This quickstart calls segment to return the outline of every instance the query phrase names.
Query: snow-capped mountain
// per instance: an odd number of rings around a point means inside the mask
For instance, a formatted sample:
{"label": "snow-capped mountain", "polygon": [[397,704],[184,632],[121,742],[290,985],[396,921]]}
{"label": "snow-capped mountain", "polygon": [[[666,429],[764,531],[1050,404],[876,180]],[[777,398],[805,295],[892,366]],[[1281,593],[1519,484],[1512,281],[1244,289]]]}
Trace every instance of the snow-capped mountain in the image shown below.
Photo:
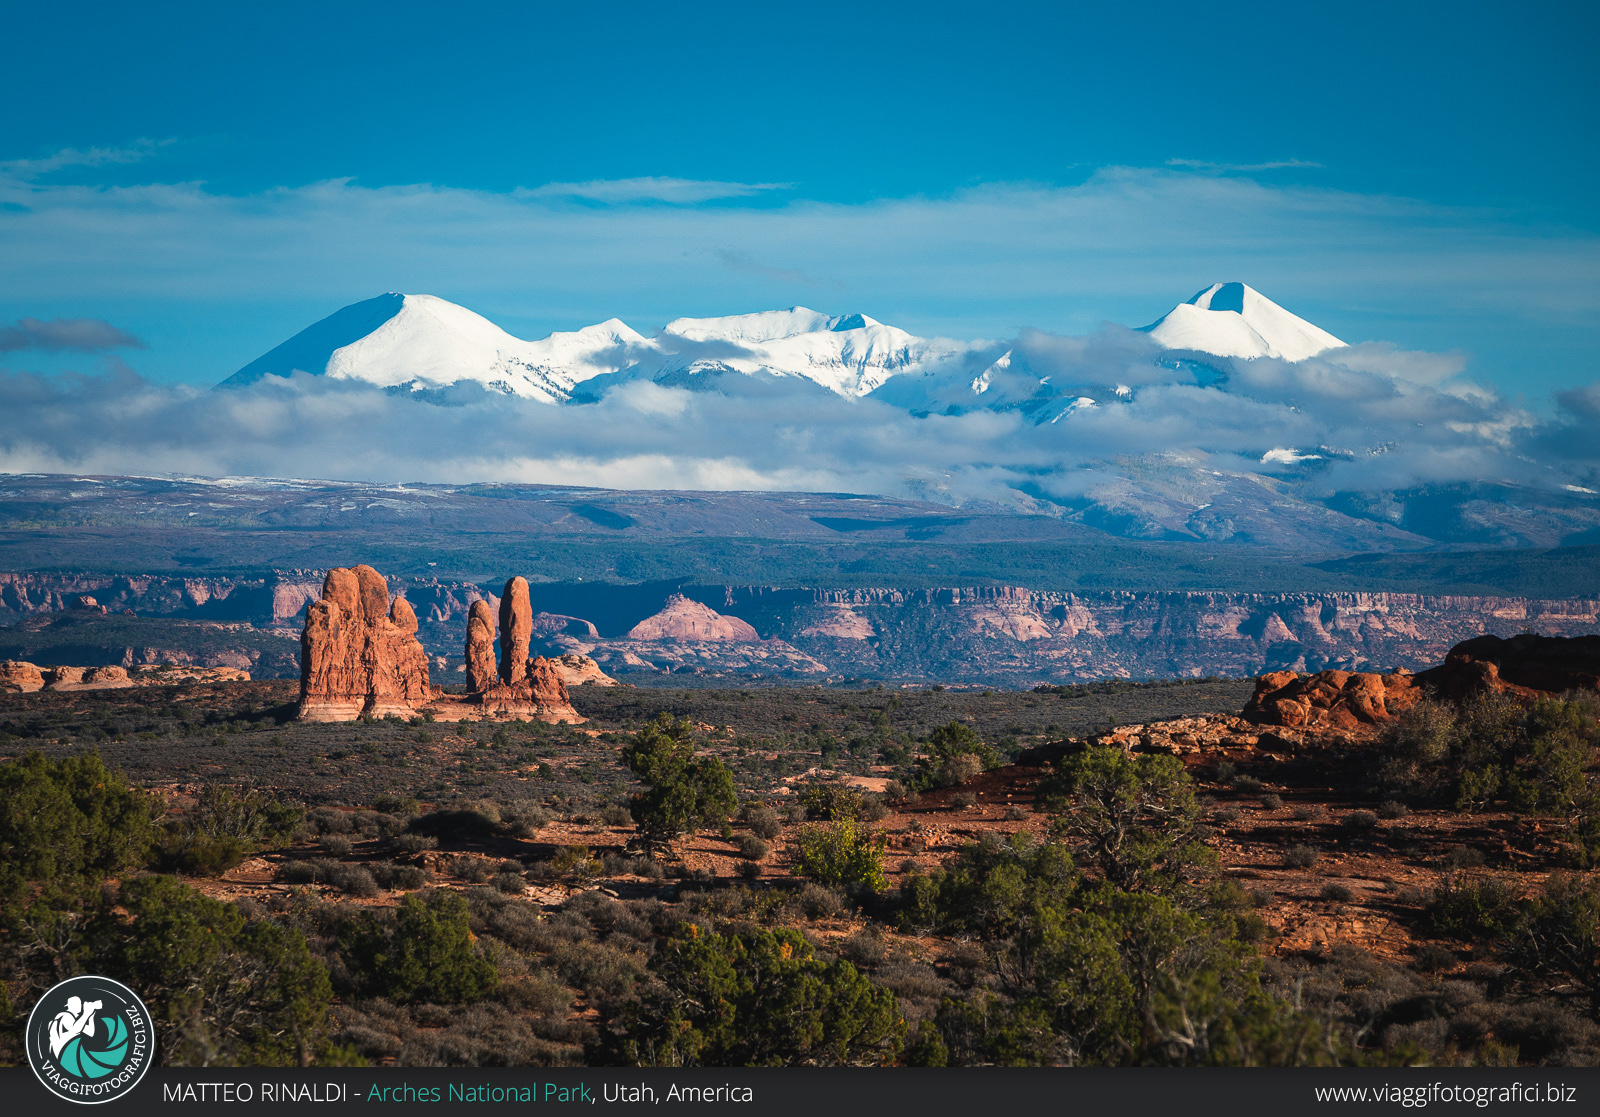
{"label": "snow-capped mountain", "polygon": [[1347,343],[1286,310],[1247,285],[1235,282],[1213,284],[1178,306],[1154,324],[1141,328],[1167,349],[1198,351],[1218,356],[1244,358],[1274,357],[1296,362]]}
{"label": "snow-capped mountain", "polygon": [[[343,308],[277,347],[223,382],[238,387],[269,375],[288,376],[297,371],[371,383],[391,389],[437,389],[464,382],[548,403],[597,398],[619,381],[645,379],[671,385],[712,386],[722,374],[800,377],[848,399],[868,396],[918,412],[1021,408],[1045,423],[1108,396],[1127,398],[1127,389],[1111,384],[1068,384],[1034,372],[1021,352],[995,342],[921,338],[861,314],[830,316],[804,307],[712,318],[678,318],[648,339],[617,319],[531,341],[516,338],[480,315],[436,296],[388,294]],[[1214,284],[1143,331],[1161,347],[1237,358],[1276,357],[1296,361],[1345,343],[1239,283]]]}
{"label": "snow-capped mountain", "polygon": [[474,312],[436,296],[388,294],[344,308],[312,326],[245,367],[224,382],[225,387],[251,383],[266,375],[287,376],[297,371],[343,379],[361,380],[385,387],[437,388],[468,380],[503,392],[554,403],[569,398],[575,383],[628,366],[627,350],[648,341],[615,318],[574,332],[558,332],[536,341],[520,340]]}

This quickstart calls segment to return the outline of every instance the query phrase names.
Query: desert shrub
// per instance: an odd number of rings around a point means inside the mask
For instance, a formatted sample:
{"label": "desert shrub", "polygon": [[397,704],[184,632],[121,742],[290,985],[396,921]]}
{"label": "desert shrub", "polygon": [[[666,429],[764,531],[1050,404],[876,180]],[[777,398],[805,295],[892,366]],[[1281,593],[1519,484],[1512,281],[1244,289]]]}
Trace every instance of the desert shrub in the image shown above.
{"label": "desert shrub", "polygon": [[45,893],[97,884],[145,862],[154,836],[153,822],[161,810],[158,801],[106,767],[96,753],[56,760],[34,753],[0,763],[0,909],[27,894],[33,881],[41,885]]}
{"label": "desert shrub", "polygon": [[447,870],[458,879],[470,884],[484,884],[495,874],[495,868],[490,860],[475,856],[458,856],[450,859],[446,864]]}
{"label": "desert shrub", "polygon": [[1453,707],[1421,702],[1388,727],[1380,740],[1381,776],[1387,786],[1413,798],[1452,802],[1457,810],[1483,810],[1502,804],[1513,810],[1563,817],[1590,844],[1600,843],[1600,800],[1587,773],[1600,732],[1588,702],[1571,697],[1542,697],[1527,705],[1509,696],[1483,692]]}
{"label": "desert shrub", "polygon": [[1320,852],[1313,847],[1302,843],[1293,845],[1284,853],[1284,863],[1287,867],[1304,869],[1313,867],[1320,859]]}
{"label": "desert shrub", "polygon": [[319,877],[327,883],[352,896],[359,898],[371,898],[377,896],[380,890],[371,872],[366,867],[338,862],[325,863],[319,869]]}
{"label": "desert shrub", "polygon": [[552,871],[559,877],[580,883],[584,883],[598,876],[604,870],[600,861],[594,858],[589,848],[584,845],[569,845],[558,851],[551,863]]}
{"label": "desert shrub", "polygon": [[983,764],[979,756],[972,753],[962,753],[946,758],[938,770],[937,777],[937,784],[944,787],[959,786],[974,778],[983,771]]}
{"label": "desert shrub", "polygon": [[957,720],[932,730],[924,747],[924,756],[918,759],[910,784],[911,788],[918,791],[941,786],[953,786],[971,778],[987,768],[997,767],[1003,762],[997,751],[982,741],[975,731]]}
{"label": "desert shrub", "polygon": [[1039,788],[1040,802],[1056,816],[1052,832],[1081,846],[1112,884],[1126,891],[1161,890],[1186,880],[1194,870],[1214,862],[1214,855],[1203,845],[1197,823],[1200,810],[1190,779],[1177,757],[1147,754],[1130,757],[1117,747],[1096,747],[1067,758]]}
{"label": "desert shrub", "polygon": [[300,860],[282,862],[275,871],[274,878],[279,881],[291,884],[311,884],[318,880],[318,863]]}
{"label": "desert shrub", "polygon": [[437,809],[411,819],[408,826],[410,832],[432,837],[439,840],[454,841],[485,837],[495,834],[500,828],[498,812],[492,814],[480,808]]}
{"label": "desert shrub", "polygon": [[551,821],[551,815],[542,805],[529,801],[519,801],[508,805],[501,811],[501,820],[513,836],[523,838],[533,837]]}
{"label": "desert shrub", "polygon": [[640,830],[640,838],[649,850],[663,849],[679,835],[704,826],[724,825],[738,805],[731,774],[716,757],[695,757],[692,723],[685,720],[674,721],[665,713],[637,733],[623,751],[623,760],[646,787],[631,798],[629,811]]}
{"label": "desert shrub", "polygon": [[868,795],[863,797],[857,816],[860,821],[869,823],[880,821],[889,814],[888,808],[880,798]]}
{"label": "desert shrub", "polygon": [[761,877],[762,869],[759,861],[745,860],[739,863],[735,871],[743,880],[752,881]]}
{"label": "desert shrub", "polygon": [[301,931],[267,920],[246,921],[237,907],[210,899],[166,876],[147,876],[124,883],[118,899],[127,916],[108,916],[88,930],[89,967],[135,986],[154,1014],[166,1065],[300,1065],[340,1059],[329,1040],[332,991],[327,969],[311,955]]}
{"label": "desert shrub", "polygon": [[1346,828],[1359,831],[1372,829],[1378,824],[1378,817],[1374,812],[1365,810],[1354,810],[1345,815],[1342,821]]}
{"label": "desert shrub", "polygon": [[201,790],[194,808],[164,822],[158,842],[159,861],[163,868],[200,875],[217,875],[237,865],[250,853],[286,844],[305,818],[304,809],[265,792],[234,789],[226,785],[210,785]]}
{"label": "desert shrub", "polygon": [[376,797],[373,802],[373,809],[383,813],[402,816],[409,816],[418,813],[420,809],[420,805],[415,797],[386,793]]}
{"label": "desert shrub", "polygon": [[742,812],[743,819],[749,826],[753,834],[759,838],[770,840],[781,832],[781,822],[777,812],[767,805],[759,803],[747,803]]}
{"label": "desert shrub", "polygon": [[1353,899],[1354,894],[1349,887],[1341,883],[1329,882],[1323,886],[1319,894],[1321,899],[1328,901],[1341,902],[1348,902]]}
{"label": "desert shrub", "polygon": [[1524,905],[1504,951],[1505,958],[1525,976],[1572,986],[1586,996],[1591,1017],[1600,1018],[1600,881],[1576,874],[1554,873],[1547,879],[1543,892]]}
{"label": "desert shrub", "polygon": [[466,900],[452,892],[436,891],[425,895],[412,893],[405,896],[391,919],[368,913],[355,922],[339,945],[353,978],[364,993],[402,1003],[421,1001],[450,1004],[474,1001],[493,991],[499,982],[496,966],[473,945]]}
{"label": "desert shrub", "polygon": [[326,834],[319,841],[320,847],[329,854],[336,857],[348,856],[353,851],[353,844],[350,838],[343,834]]}
{"label": "desert shrub", "polygon": [[1272,793],[1264,794],[1260,799],[1260,805],[1264,810],[1273,811],[1281,809],[1282,805],[1282,800],[1279,795]]}
{"label": "desert shrub", "polygon": [[1294,807],[1291,812],[1291,816],[1295,821],[1304,822],[1320,821],[1326,818],[1326,809],[1318,804],[1302,804]]}
{"label": "desert shrub", "polygon": [[595,1060],[615,1065],[708,1066],[796,1065],[887,1065],[900,1051],[905,1028],[891,992],[875,987],[847,961],[820,962],[803,936],[792,930],[753,930],[723,936],[689,924],[658,950],[650,963],[658,984],[651,992],[612,1022]]}
{"label": "desert shrub", "polygon": [[1218,824],[1223,825],[1236,821],[1242,816],[1242,812],[1238,809],[1233,807],[1228,807],[1217,810],[1213,816],[1214,821]]}
{"label": "desert shrub", "polygon": [[1424,908],[1424,924],[1431,933],[1439,937],[1473,941],[1496,941],[1508,935],[1516,925],[1521,913],[1521,897],[1515,889],[1492,877],[1453,874],[1447,875]]}
{"label": "desert shrub", "polygon": [[837,889],[814,883],[806,883],[791,899],[791,904],[803,917],[810,919],[824,919],[838,914],[846,907],[845,897]]}
{"label": "desert shrub", "polygon": [[1019,805],[1013,804],[1008,806],[1003,817],[1008,821],[1020,821],[1024,820],[1028,817],[1027,812]]}
{"label": "desert shrub", "polygon": [[847,937],[839,948],[840,956],[859,968],[874,968],[884,961],[887,951],[886,946],[882,937],[870,928]]}
{"label": "desert shrub", "polygon": [[1409,809],[1402,803],[1397,800],[1391,799],[1381,803],[1376,812],[1378,818],[1388,821],[1392,821],[1406,817],[1409,813]]}
{"label": "desert shrub", "polygon": [[803,826],[797,834],[795,844],[796,861],[795,872],[827,887],[858,886],[880,891],[886,884],[882,864],[886,838],[853,819],[844,819],[833,823]]}
{"label": "desert shrub", "polygon": [[1454,967],[1457,961],[1456,955],[1448,949],[1433,943],[1422,943],[1413,950],[1413,966],[1423,972],[1432,973]]}
{"label": "desert shrub", "polygon": [[413,890],[424,887],[429,879],[428,873],[420,867],[389,862],[373,864],[369,869],[378,883],[384,888],[394,890]]}
{"label": "desert shrub", "polygon": [[416,853],[437,848],[439,843],[438,838],[433,836],[410,832],[396,834],[391,840],[396,849],[409,853]]}
{"label": "desert shrub", "polygon": [[886,784],[882,793],[882,797],[885,803],[896,805],[903,803],[910,797],[910,793],[903,783],[897,780],[889,780]]}
{"label": "desert shrub", "polygon": [[631,826],[633,821],[632,816],[627,807],[619,804],[607,804],[600,809],[600,818],[607,826],[614,827]]}
{"label": "desert shrub", "polygon": [[738,843],[739,853],[742,858],[751,861],[760,861],[768,855],[770,847],[767,842],[752,834],[740,836]]}
{"label": "desert shrub", "polygon": [[978,801],[977,796],[970,792],[963,791],[952,794],[949,801],[952,807],[958,810],[970,809],[976,805]]}
{"label": "desert shrub", "polygon": [[500,871],[491,880],[492,886],[502,893],[510,895],[519,895],[527,891],[527,883],[520,872]]}
{"label": "desert shrub", "polygon": [[1234,777],[1231,785],[1240,792],[1251,793],[1259,791],[1262,786],[1262,781],[1253,775],[1241,774]]}
{"label": "desert shrub", "polygon": [[835,821],[845,819],[859,820],[864,800],[859,792],[847,786],[835,784],[812,784],[802,790],[799,799],[808,819],[815,821]]}
{"label": "desert shrub", "polygon": [[1442,860],[1448,870],[1478,868],[1486,865],[1486,857],[1482,850],[1474,846],[1460,845],[1451,849]]}
{"label": "desert shrub", "polygon": [[354,832],[356,823],[352,813],[329,807],[321,807],[310,812],[307,819],[318,834],[348,834]]}

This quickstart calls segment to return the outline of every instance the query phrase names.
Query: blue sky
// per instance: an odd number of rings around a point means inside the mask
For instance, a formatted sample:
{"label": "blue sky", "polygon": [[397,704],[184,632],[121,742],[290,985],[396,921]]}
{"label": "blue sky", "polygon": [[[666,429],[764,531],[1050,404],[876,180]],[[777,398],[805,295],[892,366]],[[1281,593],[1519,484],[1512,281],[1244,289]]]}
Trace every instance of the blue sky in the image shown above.
{"label": "blue sky", "polygon": [[1600,306],[1598,15],[1590,4],[1368,4],[657,4],[13,5],[7,18],[7,108],[0,122],[0,327],[22,319],[95,318],[142,340],[144,347],[14,348],[0,357],[10,368],[94,370],[106,351],[155,381],[215,382],[321,315],[384,290],[427,291],[464,303],[525,337],[617,316],[648,333],[671,318],[803,303],[834,312],[859,310],[920,333],[996,337],[1027,328],[1082,334],[1104,319],[1139,326],[1214,280],[1242,280],[1343,338],[1467,354],[1469,373],[1537,406],[1550,393],[1596,380],[1592,327]]}

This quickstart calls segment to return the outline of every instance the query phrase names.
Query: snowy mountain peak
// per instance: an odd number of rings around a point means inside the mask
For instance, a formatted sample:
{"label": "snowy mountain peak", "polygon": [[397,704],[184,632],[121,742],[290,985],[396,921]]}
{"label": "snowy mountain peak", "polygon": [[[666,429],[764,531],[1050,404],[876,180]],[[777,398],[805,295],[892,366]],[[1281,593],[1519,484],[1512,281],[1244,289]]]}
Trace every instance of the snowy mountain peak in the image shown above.
{"label": "snowy mountain peak", "polygon": [[647,340],[617,319],[569,333],[554,333],[536,342],[516,338],[479,314],[437,296],[390,293],[346,307],[306,329],[224,381],[224,387],[243,386],[268,375],[289,376],[296,372],[371,383],[385,387],[440,388],[466,381],[511,394],[551,402],[567,399],[576,382],[621,368],[620,350]]}
{"label": "snowy mountain peak", "polygon": [[1294,315],[1244,283],[1234,282],[1213,284],[1175,308],[1156,323],[1142,328],[1166,348],[1193,350],[1220,356],[1244,358],[1273,357],[1293,361],[1303,360],[1325,350],[1346,345],[1339,338]]}

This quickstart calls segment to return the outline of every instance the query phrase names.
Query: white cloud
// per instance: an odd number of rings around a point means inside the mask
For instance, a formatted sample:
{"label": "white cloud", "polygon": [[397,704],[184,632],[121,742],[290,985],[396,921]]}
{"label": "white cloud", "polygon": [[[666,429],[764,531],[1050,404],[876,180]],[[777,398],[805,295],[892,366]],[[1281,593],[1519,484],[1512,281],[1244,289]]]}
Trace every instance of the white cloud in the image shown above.
{"label": "white cloud", "polygon": [[714,200],[748,197],[770,192],[792,189],[793,183],[747,183],[685,179],[666,177],[639,177],[619,180],[598,180],[575,183],[550,183],[535,188],[518,190],[512,196],[531,198],[568,198],[610,204],[653,201],[681,205],[689,205]]}

